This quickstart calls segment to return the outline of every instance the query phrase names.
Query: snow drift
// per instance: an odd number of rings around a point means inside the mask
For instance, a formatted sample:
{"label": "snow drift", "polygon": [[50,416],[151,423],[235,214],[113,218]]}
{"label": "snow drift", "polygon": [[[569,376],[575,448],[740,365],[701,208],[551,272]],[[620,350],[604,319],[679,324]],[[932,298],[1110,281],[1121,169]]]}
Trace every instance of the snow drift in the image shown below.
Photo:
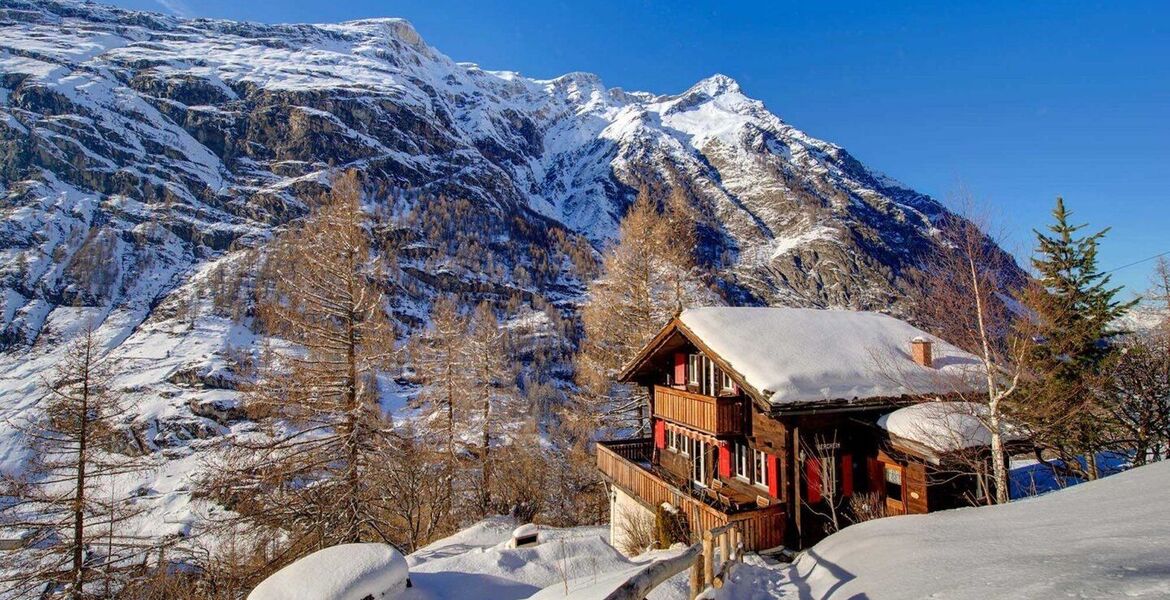
{"label": "snow drift", "polygon": [[1170,462],[1162,462],[1043,496],[1004,505],[882,519],[850,527],[829,537],[808,551],[786,572],[787,584],[780,589],[800,598],[867,598],[871,600],[914,598],[976,599],[1095,598],[1164,598],[1170,595],[1170,510],[1163,496],[1170,487]]}
{"label": "snow drift", "polygon": [[[540,541],[537,545],[521,548],[510,547],[514,524],[509,518],[496,517],[484,520],[451,536],[420,549],[407,557],[413,586],[401,597],[408,600],[433,600],[483,598],[498,600],[519,600],[535,596],[541,598],[569,598],[603,597],[645,566],[651,560],[667,555],[673,551],[652,552],[633,559],[626,558],[606,542],[609,527],[540,528]],[[665,583],[649,595],[650,600],[666,600],[683,597],[687,591],[684,577]]]}

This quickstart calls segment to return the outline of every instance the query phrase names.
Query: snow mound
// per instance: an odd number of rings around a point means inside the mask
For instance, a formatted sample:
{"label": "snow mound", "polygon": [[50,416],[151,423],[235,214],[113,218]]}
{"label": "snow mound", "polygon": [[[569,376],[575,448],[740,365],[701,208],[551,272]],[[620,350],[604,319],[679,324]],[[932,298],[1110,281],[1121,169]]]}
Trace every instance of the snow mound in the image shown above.
{"label": "snow mound", "polygon": [[300,559],[278,571],[262,582],[248,595],[248,600],[363,600],[369,598],[393,598],[406,589],[408,574],[407,562],[399,552],[389,545],[373,543],[345,544],[323,549]]}
{"label": "snow mound", "polygon": [[[991,441],[991,433],[982,420],[989,412],[985,405],[968,402],[927,402],[902,408],[877,419],[877,425],[894,436],[917,443],[939,452],[949,452],[989,445]],[[1025,438],[1021,433],[1009,428],[1001,428],[1004,440],[1017,440]]]}
{"label": "snow mound", "polygon": [[[651,552],[633,559],[626,558],[606,542],[608,526],[561,528],[540,526],[541,543],[536,546],[512,548],[510,542],[516,524],[507,517],[493,517],[480,522],[449,537],[426,546],[407,556],[413,586],[401,597],[410,600],[437,600],[473,598],[490,598],[494,600],[524,600],[540,593],[539,597],[579,597],[583,593],[614,589],[652,560],[666,555],[674,551]],[[671,580],[650,594],[650,600],[667,600],[685,595],[685,576],[677,581]],[[583,597],[604,597],[607,592]]]}
{"label": "snow mound", "polygon": [[846,528],[815,545],[787,570],[787,584],[777,596],[833,599],[860,598],[1030,599],[1035,598],[1163,598],[1170,596],[1170,571],[1166,570],[1170,553],[1170,509],[1165,501],[1165,491],[1170,488],[1170,462],[1161,462],[1039,497],[1003,505],[881,519]]}
{"label": "snow mound", "polygon": [[[873,312],[787,308],[738,307],[708,307],[685,310],[679,317],[682,324],[774,404],[950,393],[960,390],[979,389],[975,369],[977,358],[896,318]],[[933,367],[921,367],[910,357],[910,340],[922,338],[933,342]]]}

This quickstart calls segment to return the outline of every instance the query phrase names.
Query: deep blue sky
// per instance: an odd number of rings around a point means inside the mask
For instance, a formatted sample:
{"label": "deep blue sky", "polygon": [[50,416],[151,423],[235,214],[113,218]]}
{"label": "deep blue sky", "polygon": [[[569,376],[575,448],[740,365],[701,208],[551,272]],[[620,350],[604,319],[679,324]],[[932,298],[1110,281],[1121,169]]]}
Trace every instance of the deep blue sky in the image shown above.
{"label": "deep blue sky", "polygon": [[[589,3],[512,1],[451,2],[447,0],[288,2],[268,0],[119,0],[121,6],[201,16],[273,22],[320,22],[379,16],[407,17],[429,43],[454,59],[546,79],[572,70],[598,73],[608,86],[665,93],[682,91],[699,79],[719,71],[738,80],[748,95],[762,99],[772,111],[807,133],[842,145],[865,163],[919,190],[945,200],[964,188],[993,211],[1007,234],[1005,246],[1026,257],[1034,240],[1030,229],[1046,225],[1055,197],[1062,194],[1078,220],[1114,228],[1101,249],[1102,268],[1117,267],[1170,249],[1167,185],[1170,177],[1170,2],[978,2],[961,8],[954,3],[899,3],[893,7],[864,1],[695,3],[619,0]],[[1146,289],[1151,262],[1117,271],[1114,280],[1135,290]]]}

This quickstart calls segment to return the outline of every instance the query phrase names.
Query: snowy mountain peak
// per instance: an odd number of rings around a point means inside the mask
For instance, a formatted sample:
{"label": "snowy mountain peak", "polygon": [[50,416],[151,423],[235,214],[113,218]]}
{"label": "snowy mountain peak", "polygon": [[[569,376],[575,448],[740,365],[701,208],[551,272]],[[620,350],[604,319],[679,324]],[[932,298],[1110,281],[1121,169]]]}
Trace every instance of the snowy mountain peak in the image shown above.
{"label": "snowy mountain peak", "polygon": [[420,51],[426,51],[429,47],[414,27],[408,20],[400,18],[369,18],[343,22],[341,25],[345,27],[370,28],[375,28],[385,32],[388,36]]}
{"label": "snowy mountain peak", "polygon": [[738,82],[728,76],[718,73],[701,80],[692,86],[686,93],[702,93],[713,97],[725,94],[742,94],[742,90]]}

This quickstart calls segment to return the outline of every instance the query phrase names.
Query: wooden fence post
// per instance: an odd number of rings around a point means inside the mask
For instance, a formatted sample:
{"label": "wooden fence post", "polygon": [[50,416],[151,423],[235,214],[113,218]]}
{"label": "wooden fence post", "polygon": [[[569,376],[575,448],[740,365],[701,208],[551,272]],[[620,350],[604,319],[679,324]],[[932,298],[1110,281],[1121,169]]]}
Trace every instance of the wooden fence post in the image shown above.
{"label": "wooden fence post", "polygon": [[690,600],[694,600],[702,590],[702,572],[702,561],[697,559],[692,566],[690,576]]}
{"label": "wooden fence post", "polygon": [[703,551],[704,581],[705,587],[711,587],[714,580],[714,542],[713,538],[709,532],[705,532],[703,539]]}

